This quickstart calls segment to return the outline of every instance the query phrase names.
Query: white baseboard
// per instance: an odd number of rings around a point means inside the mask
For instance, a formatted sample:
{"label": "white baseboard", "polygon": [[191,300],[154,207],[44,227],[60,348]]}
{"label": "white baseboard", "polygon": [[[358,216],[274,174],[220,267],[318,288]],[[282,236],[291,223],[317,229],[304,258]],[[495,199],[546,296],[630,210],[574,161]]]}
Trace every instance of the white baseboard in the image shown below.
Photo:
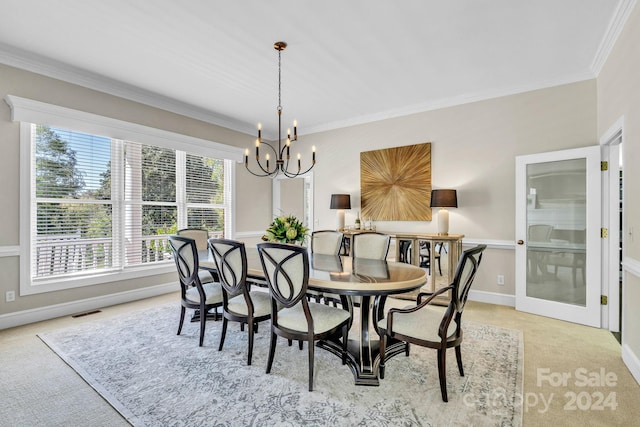
{"label": "white baseboard", "polygon": [[487,303],[506,306],[515,307],[515,295],[504,294],[484,291],[470,290],[468,299],[472,301]]}
{"label": "white baseboard", "polygon": [[13,327],[69,315],[86,311],[129,302],[173,292],[179,288],[175,282],[164,284],[112,294],[64,303],[0,315],[0,330]]}
{"label": "white baseboard", "polygon": [[625,364],[628,368],[632,374],[638,384],[640,384],[640,360],[636,354],[630,349],[628,345],[622,345],[622,358]]}

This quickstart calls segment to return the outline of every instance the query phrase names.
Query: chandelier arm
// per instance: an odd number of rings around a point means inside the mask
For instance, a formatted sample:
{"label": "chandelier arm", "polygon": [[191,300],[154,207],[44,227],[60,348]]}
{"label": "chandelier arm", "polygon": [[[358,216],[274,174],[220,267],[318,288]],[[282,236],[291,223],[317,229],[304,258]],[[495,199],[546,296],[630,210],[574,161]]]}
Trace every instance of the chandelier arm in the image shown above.
{"label": "chandelier arm", "polygon": [[[245,162],[245,166],[247,170],[251,173],[256,176],[260,176],[262,177],[272,175],[274,172],[269,171],[264,168],[259,158],[256,155],[256,163],[260,169],[265,174],[257,174],[253,172],[249,169],[248,162],[248,157],[246,157]],[[260,145],[265,145],[269,147],[273,153],[276,158],[276,166],[275,168],[276,174],[278,169],[277,164],[277,151],[271,143],[267,142],[261,142]]]}
{"label": "chandelier arm", "polygon": [[315,161],[313,161],[310,167],[304,171],[299,170],[295,173],[292,172],[287,169],[289,168],[284,168],[282,169],[282,173],[286,176],[290,178],[293,178],[307,173],[311,171],[315,165]]}
{"label": "chandelier arm", "polygon": [[245,165],[246,170],[253,175],[257,177],[267,177],[273,175],[273,173],[269,174],[271,173],[258,174],[254,172],[249,169],[248,165]]}
{"label": "chandelier arm", "polygon": [[302,172],[299,172],[298,175],[305,174],[311,171],[315,165],[315,162],[313,162],[311,166],[306,170]]}
{"label": "chandelier arm", "polygon": [[290,178],[293,178],[299,175],[300,171],[296,172],[295,173],[288,170],[288,162],[289,164],[288,160],[286,166],[284,164],[281,170],[284,175]]}

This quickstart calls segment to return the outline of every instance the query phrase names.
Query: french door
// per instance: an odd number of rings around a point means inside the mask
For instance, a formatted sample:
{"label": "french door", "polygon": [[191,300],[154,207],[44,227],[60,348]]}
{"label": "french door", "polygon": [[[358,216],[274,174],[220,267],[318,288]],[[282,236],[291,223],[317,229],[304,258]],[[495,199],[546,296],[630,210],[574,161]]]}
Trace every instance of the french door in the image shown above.
{"label": "french door", "polygon": [[600,301],[601,287],[601,201],[600,146],[589,147],[516,157],[516,309],[522,311],[596,327],[601,325]]}

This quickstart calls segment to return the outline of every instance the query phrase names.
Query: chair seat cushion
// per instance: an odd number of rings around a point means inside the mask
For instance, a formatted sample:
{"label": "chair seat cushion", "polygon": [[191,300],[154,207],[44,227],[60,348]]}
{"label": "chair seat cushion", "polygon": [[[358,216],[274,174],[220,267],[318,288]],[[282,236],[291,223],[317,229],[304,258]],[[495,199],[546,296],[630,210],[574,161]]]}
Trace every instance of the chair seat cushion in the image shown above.
{"label": "chair seat cushion", "polygon": [[[271,299],[269,293],[258,291],[251,291],[249,294],[254,306],[254,317],[259,317],[271,314]],[[248,308],[243,293],[230,299],[227,306],[227,311],[239,315],[248,316]]]}
{"label": "chair seat cushion", "polygon": [[[393,315],[393,331],[391,332],[427,341],[438,342],[442,341],[438,334],[438,330],[441,322],[444,316],[444,307],[435,307],[427,305],[421,309],[414,312],[407,313],[395,312]],[[447,338],[456,332],[456,323],[452,319],[447,331]],[[378,326],[383,329],[387,329],[387,318],[378,321]]]}
{"label": "chair seat cushion", "polygon": [[[314,324],[314,334],[324,333],[336,327],[347,320],[350,316],[348,311],[323,304],[317,303],[308,303],[309,307]],[[283,308],[278,314],[278,322],[279,326],[295,331],[304,332],[308,332],[308,324],[303,309],[302,304],[296,304],[293,308]]]}
{"label": "chair seat cushion", "polygon": [[[222,289],[220,284],[216,282],[208,283],[202,285],[206,297],[205,304],[217,304],[222,302]],[[196,303],[200,303],[200,295],[196,287],[192,287],[186,291],[186,299],[191,302]]]}
{"label": "chair seat cushion", "polygon": [[198,275],[199,278],[202,284],[207,283],[214,282],[214,279],[212,275],[209,271],[205,270],[199,270]]}

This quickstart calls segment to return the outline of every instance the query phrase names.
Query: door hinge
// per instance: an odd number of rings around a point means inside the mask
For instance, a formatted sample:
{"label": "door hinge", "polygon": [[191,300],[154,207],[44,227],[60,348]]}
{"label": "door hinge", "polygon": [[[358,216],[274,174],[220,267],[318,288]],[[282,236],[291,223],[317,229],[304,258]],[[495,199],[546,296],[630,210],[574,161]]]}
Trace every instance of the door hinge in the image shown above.
{"label": "door hinge", "polygon": [[608,229],[606,228],[601,228],[601,238],[608,238]]}
{"label": "door hinge", "polygon": [[601,303],[601,305],[607,305],[608,303],[608,297],[604,295],[601,295],[600,301]]}
{"label": "door hinge", "polygon": [[608,169],[608,162],[606,161],[601,161],[601,171],[607,171]]}

